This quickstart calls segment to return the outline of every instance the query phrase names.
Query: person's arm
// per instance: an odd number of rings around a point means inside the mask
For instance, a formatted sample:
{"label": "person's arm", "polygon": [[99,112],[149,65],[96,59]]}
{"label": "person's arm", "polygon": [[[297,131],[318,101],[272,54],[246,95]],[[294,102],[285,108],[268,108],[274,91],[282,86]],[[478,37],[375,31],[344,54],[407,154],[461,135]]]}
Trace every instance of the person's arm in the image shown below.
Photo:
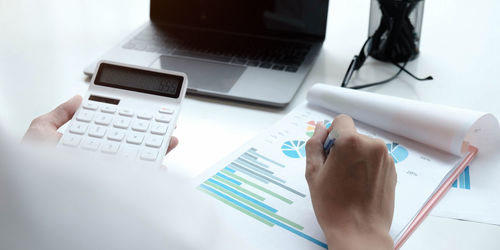
{"label": "person's arm", "polygon": [[[50,112],[34,119],[31,123],[26,133],[23,138],[23,142],[35,142],[55,145],[63,135],[57,131],[60,127],[70,120],[82,102],[81,96],[77,95],[60,105]],[[170,142],[167,153],[177,146],[178,140],[176,137],[172,136]]]}
{"label": "person's arm", "polygon": [[308,182],[313,206],[318,221],[327,239],[330,248],[339,250],[346,249],[393,249],[393,242],[389,234],[394,208],[395,187],[397,178],[393,159],[389,156],[384,142],[357,133],[353,120],[344,114],[335,118],[330,129],[334,129],[338,134],[334,145],[328,154],[323,151],[323,144],[329,132],[322,123],[317,126],[314,134],[307,144],[307,157],[306,178]]}

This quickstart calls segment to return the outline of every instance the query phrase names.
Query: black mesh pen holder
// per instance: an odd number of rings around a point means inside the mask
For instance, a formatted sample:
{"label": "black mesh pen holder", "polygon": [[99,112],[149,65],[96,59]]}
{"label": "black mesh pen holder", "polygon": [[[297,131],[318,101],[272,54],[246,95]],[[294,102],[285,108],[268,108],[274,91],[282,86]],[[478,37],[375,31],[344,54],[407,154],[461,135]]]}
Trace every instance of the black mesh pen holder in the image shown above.
{"label": "black mesh pen holder", "polygon": [[415,59],[419,53],[419,46],[423,16],[424,0],[372,0],[370,10],[369,35],[371,38],[368,54],[374,58],[382,61],[396,63],[404,63]]}

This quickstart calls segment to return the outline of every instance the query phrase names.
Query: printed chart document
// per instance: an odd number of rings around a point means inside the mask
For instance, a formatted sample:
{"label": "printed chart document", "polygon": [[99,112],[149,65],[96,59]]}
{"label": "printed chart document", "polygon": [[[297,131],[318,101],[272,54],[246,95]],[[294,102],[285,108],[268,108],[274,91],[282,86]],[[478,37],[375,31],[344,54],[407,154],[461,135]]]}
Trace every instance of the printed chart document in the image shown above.
{"label": "printed chart document", "polygon": [[490,139],[483,142],[484,145],[479,152],[477,156],[469,166],[464,170],[453,184],[451,189],[439,204],[432,210],[431,215],[491,224],[500,225],[500,195],[500,158],[500,133],[492,131]]}
{"label": "printed chart document", "polygon": [[470,131],[479,135],[482,127],[489,123],[497,126],[496,120],[490,115],[411,101],[334,87],[318,83],[308,92],[308,102],[296,108],[268,130],[234,152],[199,177],[196,182],[196,188],[212,198],[213,204],[223,216],[223,221],[229,221],[236,233],[253,246],[265,249],[327,249],[326,240],[315,218],[305,177],[305,143],[312,135],[318,121],[324,122],[328,128],[334,117],[340,113],[347,113],[354,118],[359,133],[382,139],[386,144],[388,152],[394,159],[398,176],[398,182],[396,188],[395,211],[390,233],[398,248],[422,218],[430,211],[428,205],[436,200],[453,182],[477,151],[475,147],[470,146],[474,139],[469,136]]}

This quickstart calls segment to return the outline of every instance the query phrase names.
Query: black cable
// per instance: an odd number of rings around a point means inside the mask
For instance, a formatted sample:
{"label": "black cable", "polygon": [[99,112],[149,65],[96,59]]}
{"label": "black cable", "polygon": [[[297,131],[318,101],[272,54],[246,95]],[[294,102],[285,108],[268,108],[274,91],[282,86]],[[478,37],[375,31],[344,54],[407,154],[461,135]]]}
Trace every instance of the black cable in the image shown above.
{"label": "black cable", "polygon": [[[399,68],[399,71],[393,76],[385,80],[377,82],[355,86],[350,88],[357,89],[370,87],[386,83],[393,80],[403,72],[406,73],[416,80],[421,81],[433,80],[432,75],[425,78],[420,78],[408,71],[405,67],[409,61],[413,60],[419,54],[418,45],[418,37],[409,16],[415,9],[422,0],[377,0],[382,14],[378,28],[375,31],[367,40],[364,44],[359,54],[353,58],[345,75],[341,86],[346,87],[355,70],[359,70],[364,63],[367,57],[371,56],[379,60],[389,62]],[[403,63],[402,67],[399,63]]]}
{"label": "black cable", "polygon": [[[401,69],[393,76],[385,80],[384,80],[377,82],[361,85],[349,87],[349,88],[354,89],[359,89],[376,86],[379,85],[384,84],[393,80],[400,75],[401,71],[402,73],[404,68],[399,68]],[[403,67],[406,65],[406,61],[403,66]]]}

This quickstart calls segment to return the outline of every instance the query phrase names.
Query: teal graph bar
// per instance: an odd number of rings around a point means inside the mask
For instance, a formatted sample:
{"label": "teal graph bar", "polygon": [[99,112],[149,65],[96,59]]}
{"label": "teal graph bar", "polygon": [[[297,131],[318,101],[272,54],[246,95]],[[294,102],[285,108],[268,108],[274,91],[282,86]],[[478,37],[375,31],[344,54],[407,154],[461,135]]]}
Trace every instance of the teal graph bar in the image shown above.
{"label": "teal graph bar", "polygon": [[236,190],[232,188],[213,179],[209,179],[208,182],[212,183],[246,200],[261,207],[270,211],[274,213],[276,213],[278,210],[267,205],[255,199]]}
{"label": "teal graph bar", "polygon": [[471,189],[470,182],[470,170],[468,165],[452,185],[453,188],[456,188],[469,190]]}

